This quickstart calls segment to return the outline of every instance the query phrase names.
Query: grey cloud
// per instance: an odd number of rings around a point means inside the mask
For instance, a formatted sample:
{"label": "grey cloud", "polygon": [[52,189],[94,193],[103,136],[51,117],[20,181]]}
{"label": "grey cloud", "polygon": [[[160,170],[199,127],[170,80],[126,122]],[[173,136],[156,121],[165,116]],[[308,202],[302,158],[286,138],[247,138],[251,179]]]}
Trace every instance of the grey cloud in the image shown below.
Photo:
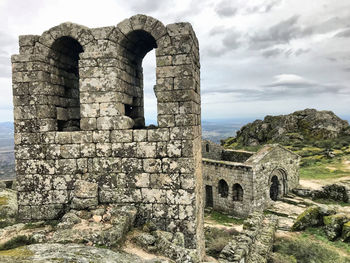
{"label": "grey cloud", "polygon": [[291,49],[275,48],[271,48],[273,49],[268,49],[263,51],[262,54],[265,58],[276,57],[282,55],[286,56],[284,57],[289,57],[292,55],[299,56],[306,53],[310,52],[310,49],[297,49],[295,50]]}
{"label": "grey cloud", "polygon": [[168,2],[169,1],[163,0],[136,0],[138,1],[133,0],[129,0],[131,3],[131,9],[136,12],[154,12],[158,10]]}
{"label": "grey cloud", "polygon": [[305,80],[306,81],[297,83],[293,81],[286,81],[278,83],[274,83],[263,85],[259,88],[251,89],[235,89],[231,88],[227,85],[220,88],[216,87],[212,87],[209,89],[203,90],[202,92],[203,96],[217,93],[218,94],[225,94],[229,97],[233,97],[235,100],[244,101],[271,101],[285,99],[295,98],[316,97],[320,95],[328,94],[337,95],[350,95],[350,87],[334,84],[325,84],[312,82]]}
{"label": "grey cloud", "polygon": [[262,52],[262,55],[267,58],[271,57],[275,57],[284,53],[284,50],[280,48],[272,48],[274,49],[269,49]]}
{"label": "grey cloud", "polygon": [[264,49],[271,46],[278,44],[285,44],[290,42],[290,40],[308,35],[312,33],[311,29],[307,28],[302,28],[299,26],[297,24],[299,17],[298,15],[294,15],[288,19],[280,22],[274,25],[268,29],[264,31],[256,33],[250,37],[249,42],[250,40],[250,47],[253,49]]}
{"label": "grey cloud", "polygon": [[229,49],[236,49],[239,47],[240,43],[239,38],[240,40],[241,34],[233,29],[230,29],[225,36],[222,41],[223,45]]}
{"label": "grey cloud", "polygon": [[11,67],[10,56],[5,52],[0,50],[0,77],[8,78],[11,77]]}
{"label": "grey cloud", "polygon": [[268,1],[260,5],[256,5],[256,6],[249,7],[245,10],[247,14],[262,13],[267,13],[271,11],[274,7],[278,6],[281,2],[281,0],[275,0],[273,1]]}
{"label": "grey cloud", "polygon": [[229,1],[225,0],[223,1],[222,1],[218,4],[216,6],[215,10],[217,14],[221,17],[231,17],[235,15],[236,15],[237,11],[238,11],[237,8],[233,7],[232,5],[233,1]]}
{"label": "grey cloud", "polygon": [[349,38],[350,36],[350,28],[345,29],[344,31],[340,32],[339,33],[334,36],[336,37],[345,38]]}

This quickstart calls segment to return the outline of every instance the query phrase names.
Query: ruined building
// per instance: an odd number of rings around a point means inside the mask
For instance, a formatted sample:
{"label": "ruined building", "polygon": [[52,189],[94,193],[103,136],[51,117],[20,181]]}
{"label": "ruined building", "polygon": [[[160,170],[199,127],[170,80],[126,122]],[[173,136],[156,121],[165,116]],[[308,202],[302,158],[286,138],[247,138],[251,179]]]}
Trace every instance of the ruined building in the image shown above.
{"label": "ruined building", "polygon": [[[115,203],[132,205],[138,208],[138,220],[140,224],[151,220],[161,229],[174,232],[179,230],[185,234],[186,247],[198,249],[199,253],[203,253],[203,200],[201,140],[200,73],[198,41],[190,24],[182,23],[164,25],[159,21],[146,15],[136,15],[114,26],[99,28],[89,28],[71,23],[64,23],[52,28],[40,35],[19,36],[19,54],[12,56],[15,131],[15,148],[18,191],[19,217],[24,220],[45,220],[58,218],[70,209],[89,209],[101,204]],[[157,98],[158,126],[154,128],[145,127],[144,111],[142,63],[144,57],[151,49],[156,49],[156,81],[154,89]],[[73,191],[84,187],[88,191]]]}
{"label": "ruined building", "polygon": [[300,157],[296,154],[279,145],[267,145],[257,152],[251,152],[235,150],[227,150],[219,145],[207,140],[203,140],[202,145],[203,167],[203,177],[205,188],[205,203],[207,207],[211,207],[216,210],[223,211],[236,216],[245,216],[255,211],[261,211],[267,207],[270,203],[285,195],[294,188],[298,186],[299,178],[299,167]]}

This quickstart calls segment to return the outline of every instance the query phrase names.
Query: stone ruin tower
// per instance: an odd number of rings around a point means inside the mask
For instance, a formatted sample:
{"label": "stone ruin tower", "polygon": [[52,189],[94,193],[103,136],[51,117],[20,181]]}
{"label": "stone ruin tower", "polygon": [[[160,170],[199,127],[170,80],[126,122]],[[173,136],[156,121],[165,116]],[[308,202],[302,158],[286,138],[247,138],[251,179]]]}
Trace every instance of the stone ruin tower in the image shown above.
{"label": "stone ruin tower", "polygon": [[[19,217],[23,220],[46,220],[58,218],[70,209],[88,209],[99,204],[111,204],[132,205],[138,208],[138,223],[152,221],[161,229],[169,231],[180,231],[185,234],[187,247],[203,252],[203,192],[201,166],[200,66],[198,41],[190,23],[178,23],[165,26],[158,20],[144,15],[136,15],[113,26],[92,29],[72,23],[64,23],[52,28],[40,35],[19,36],[20,53],[12,56],[16,169],[18,184]],[[144,55],[156,48],[156,81],[154,89],[157,99],[158,127],[145,127],[144,113],[142,62]],[[85,186],[93,189],[94,194],[76,195],[74,190]]]}

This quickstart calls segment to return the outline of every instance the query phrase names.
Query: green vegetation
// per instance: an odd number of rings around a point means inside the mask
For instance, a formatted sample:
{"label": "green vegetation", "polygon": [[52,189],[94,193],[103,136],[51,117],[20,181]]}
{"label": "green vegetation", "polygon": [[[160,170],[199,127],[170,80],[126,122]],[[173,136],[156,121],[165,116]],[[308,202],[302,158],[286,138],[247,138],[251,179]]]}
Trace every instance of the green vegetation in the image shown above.
{"label": "green vegetation", "polygon": [[231,216],[226,215],[216,211],[211,211],[210,213],[206,213],[204,218],[214,221],[219,224],[229,226],[233,224],[239,224],[237,225],[243,224],[244,219],[240,218],[236,218]]}
{"label": "green vegetation", "polygon": [[0,250],[7,250],[15,248],[26,245],[32,244],[34,243],[34,239],[31,237],[30,237],[23,235],[19,235],[21,236],[17,236],[4,243],[1,245],[0,246]]}
{"label": "green vegetation", "polygon": [[219,255],[223,248],[231,241],[233,235],[234,236],[238,234],[238,232],[234,229],[222,229],[211,227],[206,227],[205,230],[206,250],[206,254],[213,257],[218,258]]}
{"label": "green vegetation", "polygon": [[0,204],[1,206],[9,204],[8,203],[8,197],[4,196],[1,196],[0,199]]}
{"label": "green vegetation", "polygon": [[[29,257],[34,255],[34,253],[28,249],[27,249],[24,247],[19,247],[17,248],[8,250],[4,250],[0,251],[0,257],[3,256],[6,258],[8,257],[11,258],[19,260],[20,259],[25,259],[29,258]],[[14,262],[16,262],[15,260]]]}
{"label": "green vegetation", "polygon": [[295,237],[281,238],[277,238],[276,242],[274,246],[274,252],[272,258],[272,263],[312,263],[310,262],[319,263],[350,263],[350,256],[346,257],[345,255],[349,255],[349,251],[346,244],[339,245],[335,242],[331,242],[327,240],[323,233],[319,232],[314,229],[310,229],[305,232]]}

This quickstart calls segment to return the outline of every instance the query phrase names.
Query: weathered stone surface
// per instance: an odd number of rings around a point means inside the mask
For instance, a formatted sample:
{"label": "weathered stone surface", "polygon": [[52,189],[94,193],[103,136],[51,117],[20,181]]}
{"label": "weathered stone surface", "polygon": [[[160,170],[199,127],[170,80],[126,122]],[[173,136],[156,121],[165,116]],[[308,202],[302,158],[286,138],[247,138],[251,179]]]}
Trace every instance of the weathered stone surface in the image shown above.
{"label": "weathered stone surface", "polygon": [[[40,36],[20,38],[20,54],[12,57],[13,68],[14,110],[16,133],[16,172],[21,179],[19,189],[20,218],[28,220],[35,219],[55,219],[70,209],[79,210],[83,209],[96,210],[100,204],[129,204],[139,208],[138,218],[145,220],[151,219],[165,230],[183,229],[186,248],[198,248],[198,256],[203,257],[204,245],[202,235],[203,215],[200,143],[201,133],[200,123],[201,115],[199,90],[195,88],[200,79],[198,42],[191,26],[186,23],[179,23],[166,27],[159,21],[146,15],[137,15],[123,21],[116,26],[91,29],[71,23],[64,23],[48,30]],[[157,76],[155,92],[159,105],[158,126],[145,127],[143,79],[141,64],[143,57],[153,48],[157,48]],[[112,215],[98,213],[89,217],[95,224],[114,219]],[[173,211],[163,208],[169,199],[175,205],[177,197],[182,206]],[[75,220],[73,215],[67,216],[61,230],[66,230]]]}
{"label": "weathered stone surface", "polygon": [[[282,146],[276,144],[270,145],[266,145],[256,153],[252,152],[232,150],[227,150],[219,145],[207,140],[203,140],[202,143],[203,180],[204,178],[206,200],[205,205],[221,211],[241,217],[249,215],[252,211],[260,211],[267,208],[271,202],[283,197],[295,187],[299,184],[299,167],[300,157]],[[195,147],[190,140],[182,141],[181,153],[190,152],[189,148]],[[189,186],[195,182],[190,177],[182,176],[183,186]],[[174,155],[177,147],[171,146]],[[273,184],[273,178],[277,184]],[[185,168],[184,164],[181,168]]]}
{"label": "weathered stone surface", "polygon": [[18,211],[17,203],[17,199],[16,192],[12,190],[8,189],[0,189],[0,223],[4,225],[11,224],[15,222],[17,215],[17,209]]}
{"label": "weathered stone surface", "polygon": [[325,234],[326,234],[328,239],[332,241],[333,239],[334,241],[337,237],[341,236],[343,226],[346,222],[350,221],[350,215],[342,214],[333,214],[335,215],[325,216],[323,217],[324,229]]}
{"label": "weathered stone surface", "polygon": [[335,214],[335,212],[333,209],[326,206],[312,206],[308,208],[303,212],[303,213],[299,215],[292,227],[292,231],[298,231],[306,229],[308,227],[315,226],[319,226],[323,225],[323,217]]}
{"label": "weathered stone surface", "polygon": [[256,213],[251,214],[248,219],[244,223],[244,231],[239,235],[233,237],[231,241],[224,247],[219,256],[220,260],[218,261],[224,263],[233,262],[238,263],[242,262],[253,263],[265,263],[269,260],[269,255],[272,250],[276,228],[278,223],[277,218],[269,216],[263,216],[262,214]]}
{"label": "weathered stone surface", "polygon": [[121,252],[115,252],[111,250],[77,244],[60,244],[55,243],[51,244],[36,244],[9,250],[8,253],[0,254],[0,261],[4,263],[10,263],[14,262],[21,263],[28,263],[30,262],[36,263],[48,262],[46,263],[63,262],[93,262],[108,263],[112,262],[129,263],[139,263],[146,262],[138,257]]}

